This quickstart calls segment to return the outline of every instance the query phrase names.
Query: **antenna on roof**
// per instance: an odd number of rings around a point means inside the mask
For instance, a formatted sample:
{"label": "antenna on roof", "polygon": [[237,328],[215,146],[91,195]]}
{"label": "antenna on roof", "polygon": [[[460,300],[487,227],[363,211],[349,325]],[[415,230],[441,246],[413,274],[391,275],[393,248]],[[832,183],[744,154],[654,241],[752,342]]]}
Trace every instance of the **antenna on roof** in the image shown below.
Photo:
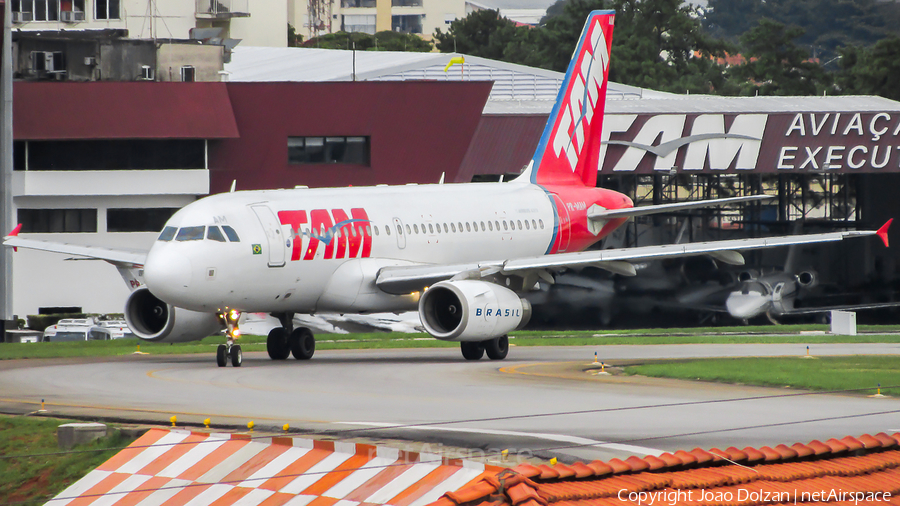
{"label": "antenna on roof", "polygon": [[236,186],[236,178],[235,181],[234,179],[230,188],[230,192],[232,193],[235,192]]}
{"label": "antenna on roof", "polygon": [[438,184],[442,185],[443,183],[444,185],[445,176],[445,172],[442,172],[442,173],[439,180]]}

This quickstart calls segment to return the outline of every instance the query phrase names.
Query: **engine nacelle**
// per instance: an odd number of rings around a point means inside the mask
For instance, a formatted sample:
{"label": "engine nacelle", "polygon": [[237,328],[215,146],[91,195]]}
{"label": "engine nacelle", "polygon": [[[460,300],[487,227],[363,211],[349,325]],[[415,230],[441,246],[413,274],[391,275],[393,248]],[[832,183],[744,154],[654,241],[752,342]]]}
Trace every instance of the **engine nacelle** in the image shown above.
{"label": "engine nacelle", "polygon": [[125,318],[129,326],[136,336],[144,340],[158,342],[185,342],[199,340],[216,333],[224,327],[215,313],[197,312],[175,307],[164,302],[155,296],[147,288],[143,287],[134,291],[126,301],[125,310]]}
{"label": "engine nacelle", "polygon": [[514,292],[502,286],[488,282],[476,280],[441,281],[424,292],[419,301],[419,315],[427,332],[438,339],[452,341],[481,341],[498,337],[526,325],[531,316],[531,304],[526,300],[522,299]]}
{"label": "engine nacelle", "polygon": [[800,286],[807,288],[811,288],[817,285],[818,280],[816,271],[804,271],[797,274],[797,281]]}

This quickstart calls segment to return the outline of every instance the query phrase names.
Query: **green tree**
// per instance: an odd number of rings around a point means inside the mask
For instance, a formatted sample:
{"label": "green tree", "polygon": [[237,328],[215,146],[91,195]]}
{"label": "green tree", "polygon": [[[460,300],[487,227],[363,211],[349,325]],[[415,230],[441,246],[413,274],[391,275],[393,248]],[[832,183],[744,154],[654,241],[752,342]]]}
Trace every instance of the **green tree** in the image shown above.
{"label": "green tree", "polygon": [[803,35],[804,30],[796,26],[787,26],[782,23],[763,17],[757,26],[745,33],[741,38],[745,63],[730,69],[729,73],[741,83],[742,95],[794,95],[805,96],[817,94],[828,87],[830,83],[829,77],[818,63],[810,60],[808,51],[795,43],[795,39]]}
{"label": "green tree", "polygon": [[706,36],[702,29],[697,9],[678,0],[563,0],[562,10],[554,9],[559,14],[545,18],[543,45],[541,52],[546,67],[561,71],[565,71],[589,11],[600,9],[611,9],[617,12],[609,79],[622,83],[667,91],[703,93],[723,92],[727,83],[722,77],[722,69],[713,58],[724,55],[727,46]]}
{"label": "green tree", "polygon": [[353,49],[367,51],[377,50],[392,51],[427,52],[431,50],[431,43],[416,35],[387,31],[378,32],[374,35],[360,32],[340,32],[323,35],[309,40],[303,43],[302,47],[309,47],[327,49],[341,49],[348,50]]}
{"label": "green tree", "polygon": [[900,61],[897,56],[900,55],[900,37],[893,36],[880,41],[868,49],[857,46],[849,46],[841,50],[840,68],[835,77],[836,84],[842,93],[851,94],[876,95],[900,101]]}
{"label": "green tree", "polygon": [[444,53],[460,53],[494,59],[502,59],[504,50],[508,44],[516,38],[516,26],[514,22],[500,16],[498,10],[479,10],[474,11],[464,18],[454,20],[445,34],[438,28],[434,34],[437,49]]}

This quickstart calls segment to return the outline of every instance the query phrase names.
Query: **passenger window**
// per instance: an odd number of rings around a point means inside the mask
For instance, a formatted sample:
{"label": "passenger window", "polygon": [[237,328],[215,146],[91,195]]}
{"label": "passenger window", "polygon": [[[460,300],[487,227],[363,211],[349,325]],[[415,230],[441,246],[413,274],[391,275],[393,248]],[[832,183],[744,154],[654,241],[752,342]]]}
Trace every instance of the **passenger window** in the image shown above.
{"label": "passenger window", "polygon": [[525,223],[525,228],[526,230],[530,230],[530,226],[528,220],[525,220],[524,225]]}
{"label": "passenger window", "polygon": [[193,227],[184,227],[179,230],[176,236],[175,241],[188,241],[201,240],[204,238],[205,226],[197,226]]}
{"label": "passenger window", "polygon": [[177,231],[176,227],[166,226],[162,231],[157,240],[166,242],[171,241],[175,236]]}
{"label": "passenger window", "polygon": [[443,225],[444,231],[445,233],[449,233],[449,229],[447,224],[445,222]]}
{"label": "passenger window", "polygon": [[466,230],[467,232],[471,232],[470,222],[466,222]]}
{"label": "passenger window", "polygon": [[458,225],[458,229],[461,234],[463,230],[463,227],[462,222],[459,222]]}
{"label": "passenger window", "polygon": [[221,242],[226,242],[226,239],[217,226],[209,226],[207,233],[207,239],[216,241]]}
{"label": "passenger window", "polygon": [[453,233],[456,233],[457,229],[456,230],[456,225],[455,223],[451,223],[451,229]]}
{"label": "passenger window", "polygon": [[373,228],[375,236],[377,236],[379,235],[379,231],[378,226],[374,226]]}
{"label": "passenger window", "polygon": [[485,231],[486,229],[484,221],[482,221],[481,224],[481,231]]}
{"label": "passenger window", "polygon": [[411,234],[411,229],[409,225],[407,223],[406,228],[407,235]]}
{"label": "passenger window", "polygon": [[539,224],[541,229],[544,229],[544,225],[543,220],[539,220]]}
{"label": "passenger window", "polygon": [[239,237],[233,228],[227,225],[222,225],[222,229],[227,237],[231,242],[240,242]]}
{"label": "passenger window", "polygon": [[495,222],[495,226],[498,232],[499,230],[500,232],[500,225],[499,221],[495,221],[494,224]]}
{"label": "passenger window", "polygon": [[534,219],[531,220],[532,226],[532,228],[537,229],[537,225]]}
{"label": "passenger window", "polygon": [[385,228],[386,235],[391,235],[391,229],[389,225],[386,225]]}
{"label": "passenger window", "polygon": [[418,234],[419,232],[418,225],[414,223],[413,228],[414,233]]}
{"label": "passenger window", "polygon": [[488,229],[491,231],[493,231],[493,226],[492,222],[488,222]]}
{"label": "passenger window", "polygon": [[503,226],[504,230],[508,230],[508,227],[507,222],[505,219],[503,222]]}
{"label": "passenger window", "polygon": [[368,224],[365,229],[365,235],[371,237],[372,235],[372,231],[370,226]]}
{"label": "passenger window", "polygon": [[434,228],[432,224],[429,224],[428,226],[429,232],[433,234],[434,232]]}
{"label": "passenger window", "polygon": [[517,225],[519,230],[522,230],[522,224],[521,220],[517,220]]}

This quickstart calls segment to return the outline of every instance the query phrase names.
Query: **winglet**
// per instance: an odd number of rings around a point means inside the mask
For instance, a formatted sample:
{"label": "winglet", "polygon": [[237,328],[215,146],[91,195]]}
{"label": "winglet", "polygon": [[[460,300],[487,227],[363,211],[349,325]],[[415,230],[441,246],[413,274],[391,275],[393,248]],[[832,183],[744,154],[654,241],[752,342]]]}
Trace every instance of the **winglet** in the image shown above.
{"label": "winglet", "polygon": [[[14,237],[18,236],[19,232],[21,231],[22,225],[20,222],[7,236],[8,237]],[[14,252],[17,252],[17,247],[13,247]]]}
{"label": "winglet", "polygon": [[888,234],[888,230],[894,218],[891,218],[882,226],[876,231],[876,235],[881,238],[885,246],[885,247],[889,247]]}

